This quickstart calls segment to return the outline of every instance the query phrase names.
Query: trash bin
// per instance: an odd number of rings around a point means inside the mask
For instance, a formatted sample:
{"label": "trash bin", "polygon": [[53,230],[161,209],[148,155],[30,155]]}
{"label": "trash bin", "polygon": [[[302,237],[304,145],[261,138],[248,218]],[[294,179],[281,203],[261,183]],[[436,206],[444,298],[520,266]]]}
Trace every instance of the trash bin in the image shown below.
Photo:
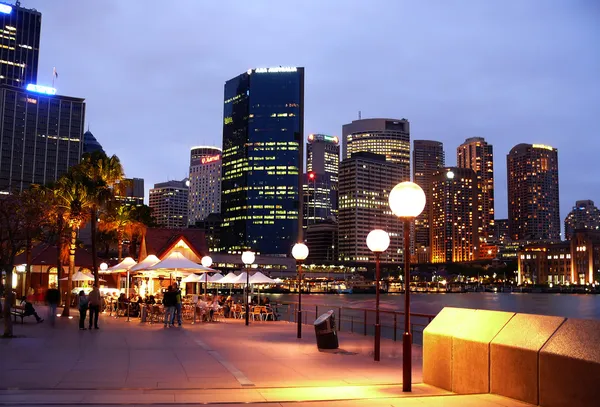
{"label": "trash bin", "polygon": [[335,325],[335,318],[334,311],[330,310],[318,318],[314,323],[317,345],[318,349],[336,349],[339,347],[337,333]]}

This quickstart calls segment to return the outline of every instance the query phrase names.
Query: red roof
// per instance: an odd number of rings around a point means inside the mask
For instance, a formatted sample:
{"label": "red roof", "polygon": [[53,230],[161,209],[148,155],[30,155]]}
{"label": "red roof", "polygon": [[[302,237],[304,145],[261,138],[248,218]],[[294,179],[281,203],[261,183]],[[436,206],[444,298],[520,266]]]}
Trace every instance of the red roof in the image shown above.
{"label": "red roof", "polygon": [[[31,265],[56,265],[57,261],[57,247],[53,245],[41,243],[32,247],[32,256]],[[92,268],[92,254],[83,248],[76,248],[75,257],[75,263],[76,267],[84,267],[90,269]],[[14,264],[27,264],[26,254],[25,251],[15,257]],[[98,259],[98,264],[100,264],[103,260]]]}
{"label": "red roof", "polygon": [[148,228],[146,234],[141,244],[139,260],[143,260],[148,255],[153,254],[160,258],[167,252],[182,238],[195,254],[200,258],[209,253],[204,231],[200,229],[179,229],[157,228]]}

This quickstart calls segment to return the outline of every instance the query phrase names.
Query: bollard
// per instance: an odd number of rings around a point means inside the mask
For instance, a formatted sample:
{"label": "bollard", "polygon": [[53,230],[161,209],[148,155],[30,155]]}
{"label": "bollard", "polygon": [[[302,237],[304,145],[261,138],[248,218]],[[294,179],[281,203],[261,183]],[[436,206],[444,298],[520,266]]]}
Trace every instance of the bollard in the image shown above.
{"label": "bollard", "polygon": [[127,322],[130,322],[130,302],[128,302],[127,305]]}

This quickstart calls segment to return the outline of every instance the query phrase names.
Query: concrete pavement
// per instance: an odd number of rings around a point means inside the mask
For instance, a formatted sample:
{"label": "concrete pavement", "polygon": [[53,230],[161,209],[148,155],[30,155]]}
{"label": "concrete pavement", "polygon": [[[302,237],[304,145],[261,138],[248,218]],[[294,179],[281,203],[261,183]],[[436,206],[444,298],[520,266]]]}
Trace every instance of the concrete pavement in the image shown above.
{"label": "concrete pavement", "polygon": [[59,319],[54,329],[46,323],[37,324],[32,320],[15,325],[16,338],[0,340],[0,405],[164,405],[185,404],[220,405],[285,406],[301,402],[303,406],[453,406],[523,406],[527,404],[491,395],[459,396],[421,383],[421,347],[413,346],[413,393],[402,393],[402,356],[401,343],[383,339],[380,363],[372,360],[372,338],[355,334],[339,333],[340,349],[336,351],[318,351],[312,326],[305,326],[302,340],[296,339],[295,325],[285,322],[253,322],[248,328],[240,320],[228,320],[214,323],[186,324],[181,328],[163,328],[162,324],[141,324],[138,319],[112,318],[105,314],[101,316],[100,330],[78,331],[77,319]]}

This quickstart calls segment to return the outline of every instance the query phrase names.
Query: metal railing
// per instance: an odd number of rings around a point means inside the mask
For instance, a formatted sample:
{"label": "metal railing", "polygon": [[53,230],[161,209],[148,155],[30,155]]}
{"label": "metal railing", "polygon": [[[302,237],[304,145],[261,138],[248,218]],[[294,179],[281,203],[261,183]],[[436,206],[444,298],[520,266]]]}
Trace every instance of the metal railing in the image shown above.
{"label": "metal railing", "polygon": [[[374,335],[375,313],[375,309],[337,306],[333,306],[322,304],[313,304],[311,305],[303,305],[302,310],[302,324],[312,324],[321,314],[331,310],[335,311],[336,326],[338,331],[343,332],[359,333],[365,335]],[[381,332],[382,337],[396,341],[402,338],[404,326],[404,317],[405,313],[401,311],[380,310]],[[431,314],[411,313],[411,330],[413,334],[413,342],[421,344],[423,336],[423,330],[435,316]],[[297,323],[297,310],[298,304],[295,302],[280,302],[282,303],[272,304],[280,320]]]}

